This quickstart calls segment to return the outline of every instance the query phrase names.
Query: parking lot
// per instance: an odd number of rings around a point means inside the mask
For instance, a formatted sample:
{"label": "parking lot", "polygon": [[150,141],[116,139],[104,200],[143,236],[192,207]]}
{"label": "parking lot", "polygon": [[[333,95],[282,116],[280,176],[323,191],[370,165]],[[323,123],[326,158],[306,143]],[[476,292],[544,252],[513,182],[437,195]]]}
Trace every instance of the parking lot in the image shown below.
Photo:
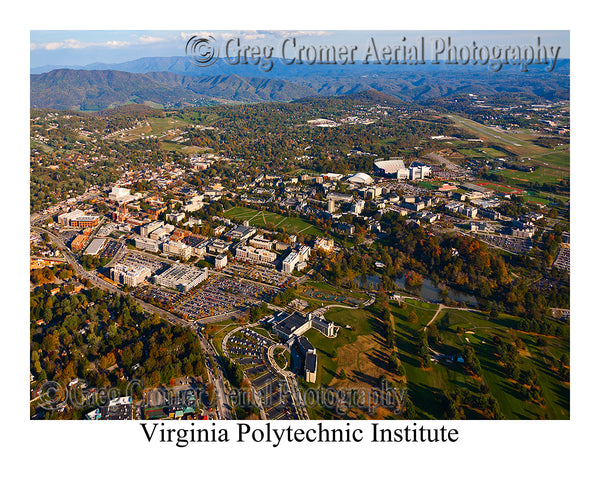
{"label": "parking lot", "polygon": [[167,306],[176,304],[180,299],[182,295],[181,294],[166,290],[159,287],[153,286],[142,286],[135,292],[136,296],[146,300],[150,300],[151,299],[155,301],[163,304]]}
{"label": "parking lot", "polygon": [[260,265],[248,265],[236,263],[229,263],[223,272],[233,275],[237,275],[241,277],[264,283],[278,287],[283,288],[287,286],[293,278],[293,277],[275,269]]}
{"label": "parking lot", "polygon": [[245,373],[260,398],[267,420],[284,419],[290,420],[299,418],[288,390],[285,378],[276,371],[270,367],[267,357],[268,348],[276,342],[250,329],[245,328],[230,336],[225,347],[226,353],[233,358],[235,362],[245,368]]}
{"label": "parking lot", "polygon": [[570,272],[570,246],[566,244],[562,244],[558,254],[555,260],[554,265],[557,269],[561,270],[565,270]]}
{"label": "parking lot", "polygon": [[135,252],[128,251],[122,258],[120,262],[127,265],[136,266],[144,266],[149,268],[153,274],[170,266],[169,264],[143,255],[139,253]]}
{"label": "parking lot", "polygon": [[111,258],[114,257],[121,247],[120,243],[113,240],[109,240],[104,247],[100,255],[103,257]]}
{"label": "parking lot", "polygon": [[503,249],[516,254],[527,253],[533,246],[531,239],[518,238],[499,235],[479,234],[478,237],[486,243]]}
{"label": "parking lot", "polygon": [[175,311],[192,319],[199,319],[205,317],[227,313],[238,309],[257,304],[272,292],[271,288],[244,281],[221,276],[211,276],[202,286],[187,294],[176,307]]}

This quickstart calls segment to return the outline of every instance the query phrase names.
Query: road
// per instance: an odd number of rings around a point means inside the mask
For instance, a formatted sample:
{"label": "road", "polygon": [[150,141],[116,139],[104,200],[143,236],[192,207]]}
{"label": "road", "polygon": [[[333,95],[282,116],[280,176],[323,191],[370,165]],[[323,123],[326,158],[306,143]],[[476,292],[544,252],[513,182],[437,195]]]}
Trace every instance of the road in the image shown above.
{"label": "road", "polygon": [[289,351],[289,346],[282,344],[275,344],[270,346],[267,352],[267,358],[272,368],[284,378],[298,416],[300,420],[310,420],[305,404],[304,399],[298,384],[296,376],[293,372],[286,370],[280,368],[274,358],[274,352],[275,348],[280,347]]}
{"label": "road", "polygon": [[229,420],[233,419],[234,413],[231,406],[227,401],[228,397],[226,393],[226,388],[224,382],[224,372],[216,351],[213,346],[207,339],[202,336],[199,336],[201,344],[205,353],[207,369],[211,383],[215,386],[215,395],[217,402],[218,419]]}
{"label": "road", "polygon": [[[169,323],[186,327],[194,326],[169,312],[148,303],[122,290],[114,285],[104,280],[93,273],[85,270],[74,257],[71,252],[64,244],[60,238],[45,229],[37,227],[31,227],[41,232],[46,232],[52,241],[54,241],[61,250],[65,260],[72,265],[77,275],[88,280],[95,286],[117,294],[127,295],[134,299],[142,309],[151,314],[155,313],[166,319]],[[227,397],[223,379],[224,377],[222,366],[218,360],[216,352],[212,346],[194,329],[194,331],[198,336],[205,355],[209,377],[215,388],[217,400],[217,411],[220,419],[233,419],[232,407],[226,401]]]}

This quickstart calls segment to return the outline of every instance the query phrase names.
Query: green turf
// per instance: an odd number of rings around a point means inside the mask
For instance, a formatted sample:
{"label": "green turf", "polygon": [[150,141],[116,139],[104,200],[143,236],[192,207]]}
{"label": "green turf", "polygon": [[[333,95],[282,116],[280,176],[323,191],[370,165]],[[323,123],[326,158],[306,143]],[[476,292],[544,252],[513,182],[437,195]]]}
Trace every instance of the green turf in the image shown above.
{"label": "green turf", "polygon": [[[558,360],[563,353],[568,353],[568,340],[550,339],[548,347],[536,347],[537,335],[520,332],[518,334],[527,346],[527,355],[518,357],[521,369],[533,369],[538,377],[546,402],[545,406],[523,400],[519,394],[520,385],[508,379],[503,368],[499,365],[493,338],[496,334],[506,342],[512,342],[510,332],[518,326],[517,318],[503,315],[495,321],[480,313],[445,308],[435,319],[443,342],[434,348],[441,353],[454,354],[460,353],[467,345],[472,345],[483,369],[483,379],[498,402],[505,417],[509,419],[531,419],[547,417],[556,419],[569,418],[569,387],[552,371],[550,357]],[[477,393],[479,380],[471,377],[460,363],[434,363],[430,369],[422,369],[414,340],[417,333],[432,315],[432,309],[421,303],[409,304],[406,310],[390,305],[395,321],[398,356],[406,371],[410,398],[414,403],[418,416],[422,418],[440,418],[443,413],[441,398],[443,394],[463,387]],[[420,319],[414,324],[407,322],[407,315],[412,307]],[[450,329],[442,329],[439,323],[446,313],[450,322]],[[478,412],[468,411],[468,418],[478,418]]]}
{"label": "green turf", "polygon": [[251,225],[265,228],[267,227],[282,228],[286,233],[293,234],[298,234],[318,236],[324,234],[321,230],[299,218],[291,217],[286,217],[272,212],[256,210],[244,207],[233,207],[225,212],[225,216],[240,221],[248,220]]}

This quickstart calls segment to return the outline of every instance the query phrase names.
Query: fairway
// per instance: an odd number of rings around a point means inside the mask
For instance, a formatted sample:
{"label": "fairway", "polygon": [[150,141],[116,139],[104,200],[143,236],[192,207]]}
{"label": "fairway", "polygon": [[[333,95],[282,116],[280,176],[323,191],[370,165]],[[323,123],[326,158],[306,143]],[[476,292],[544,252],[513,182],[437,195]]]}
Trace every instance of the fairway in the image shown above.
{"label": "fairway", "polygon": [[[553,366],[561,355],[568,352],[568,339],[546,337],[548,345],[544,347],[537,346],[538,334],[517,331],[518,319],[507,315],[502,315],[494,320],[475,312],[444,308],[438,315],[435,322],[441,335],[441,343],[434,348],[447,355],[461,354],[467,345],[473,347],[483,370],[482,380],[489,386],[500,406],[500,410],[507,419],[529,419],[542,418],[563,419],[569,417],[569,386],[557,374]],[[464,389],[474,394],[478,392],[480,380],[469,374],[460,363],[443,360],[426,369],[421,366],[414,338],[431,316],[435,306],[408,304],[406,309],[402,310],[394,304],[390,304],[395,320],[398,355],[406,371],[410,396],[420,418],[443,418],[444,411],[441,399],[444,392],[450,392]],[[496,336],[506,343],[514,343],[514,339],[518,337],[523,341],[524,347],[519,353],[518,361],[520,368],[535,371],[546,400],[545,405],[523,399],[520,395],[520,384],[508,378],[501,364],[494,341]],[[413,308],[420,319],[415,323],[409,323],[406,316]],[[465,409],[466,418],[481,418],[481,413],[471,409]],[[442,327],[441,321],[445,317],[448,323],[448,328]]]}
{"label": "fairway", "polygon": [[296,234],[301,233],[304,235],[315,235],[313,236],[323,235],[323,232],[318,228],[306,222],[299,218],[286,217],[272,212],[265,211],[261,211],[244,207],[233,207],[225,212],[226,217],[239,221],[247,221],[252,225],[273,230],[280,228],[289,234]]}

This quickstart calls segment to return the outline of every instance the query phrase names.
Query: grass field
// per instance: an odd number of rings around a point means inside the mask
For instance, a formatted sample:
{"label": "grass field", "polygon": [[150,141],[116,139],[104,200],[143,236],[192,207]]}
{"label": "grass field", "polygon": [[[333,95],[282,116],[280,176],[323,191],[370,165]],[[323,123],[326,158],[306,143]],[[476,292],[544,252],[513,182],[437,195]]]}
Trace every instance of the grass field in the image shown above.
{"label": "grass field", "polygon": [[[551,149],[534,144],[530,134],[518,132],[507,132],[486,126],[465,118],[455,115],[448,115],[455,123],[489,142],[495,143],[515,155],[530,158],[524,163],[539,166],[534,172],[522,172],[511,170],[493,171],[506,177],[508,182],[515,185],[525,185],[530,182],[547,183],[557,183],[562,179],[569,179],[570,170],[570,145],[561,145]],[[507,156],[500,150],[491,146],[479,148],[459,148],[458,151],[465,156],[473,158],[493,158]]]}
{"label": "grass field", "polygon": [[453,114],[447,116],[459,126],[473,132],[479,138],[483,138],[484,140],[497,143],[508,151],[520,156],[532,156],[547,153],[547,149],[543,147],[536,145],[529,140],[530,136],[519,132],[508,132],[489,127],[460,116]]}
{"label": "grass field", "polygon": [[480,182],[476,184],[499,192],[506,193],[514,193],[516,194],[521,193],[521,189],[516,189],[512,187],[507,186],[494,183],[484,182]]}
{"label": "grass field", "polygon": [[[350,325],[352,329],[341,328],[336,338],[331,339],[324,336],[318,331],[311,329],[304,334],[318,351],[318,368],[316,385],[330,386],[340,390],[363,388],[367,389],[380,388],[379,377],[384,374],[390,381],[397,382],[401,380],[398,376],[389,371],[389,359],[390,351],[386,348],[382,333],[383,323],[371,312],[364,309],[355,310],[351,309],[333,308],[324,315],[329,320],[341,325]],[[308,410],[312,418],[329,418],[330,414],[321,407],[316,407]],[[352,411],[347,417],[356,418],[361,413],[358,409]],[[303,386],[309,386],[302,382]]]}
{"label": "grass field", "polygon": [[159,118],[155,117],[152,117],[148,119],[151,126],[151,133],[155,135],[174,128],[179,128],[187,126],[187,123],[179,119],[166,117]]}
{"label": "grass field", "polygon": [[569,178],[569,173],[570,172],[542,166],[531,172],[523,172],[515,170],[506,169],[502,170],[494,170],[494,174],[500,175],[506,179],[506,182],[519,187],[527,187],[531,182],[546,183],[553,184]]}
{"label": "grass field", "polygon": [[256,210],[244,207],[233,207],[225,212],[225,216],[232,219],[240,221],[246,220],[252,225],[265,228],[269,226],[283,228],[286,233],[291,234],[301,233],[304,235],[323,235],[322,231],[316,227],[298,218],[286,217],[272,212]]}
{"label": "grass field", "polygon": [[[475,312],[444,309],[436,318],[442,341],[436,350],[449,355],[460,354],[467,345],[472,345],[483,369],[483,380],[490,388],[499,405],[502,412],[507,419],[530,419],[541,418],[564,419],[569,417],[569,386],[557,374],[552,364],[564,353],[568,353],[568,340],[547,337],[548,346],[542,347],[537,346],[538,335],[516,331],[517,321],[515,317],[503,316],[494,320]],[[469,375],[461,364],[454,362],[434,363],[428,370],[421,367],[414,340],[417,333],[431,317],[434,305],[428,307],[408,304],[404,311],[391,304],[395,320],[398,354],[406,372],[410,398],[415,405],[418,417],[436,419],[443,415],[442,399],[443,393],[462,388],[477,393],[479,380]],[[518,358],[520,369],[531,369],[536,373],[546,402],[544,406],[523,400],[519,394],[520,385],[509,379],[499,363],[493,338],[496,334],[506,343],[511,343],[518,336],[525,345]],[[418,322],[412,324],[407,321],[408,312],[413,307],[419,318]],[[447,313],[450,325],[448,329],[439,328],[440,321]],[[478,412],[468,411],[467,418],[478,418]]]}
{"label": "grass field", "polygon": [[556,151],[538,156],[536,160],[543,163],[547,163],[552,166],[559,168],[569,169],[570,165],[570,153],[568,150],[568,146],[564,146],[561,150]]}
{"label": "grass field", "polygon": [[326,304],[345,304],[351,306],[359,305],[369,298],[367,294],[359,292],[351,292],[338,288],[332,286],[324,282],[312,281],[306,281],[300,288],[300,296],[310,301],[312,300],[315,305]]}

